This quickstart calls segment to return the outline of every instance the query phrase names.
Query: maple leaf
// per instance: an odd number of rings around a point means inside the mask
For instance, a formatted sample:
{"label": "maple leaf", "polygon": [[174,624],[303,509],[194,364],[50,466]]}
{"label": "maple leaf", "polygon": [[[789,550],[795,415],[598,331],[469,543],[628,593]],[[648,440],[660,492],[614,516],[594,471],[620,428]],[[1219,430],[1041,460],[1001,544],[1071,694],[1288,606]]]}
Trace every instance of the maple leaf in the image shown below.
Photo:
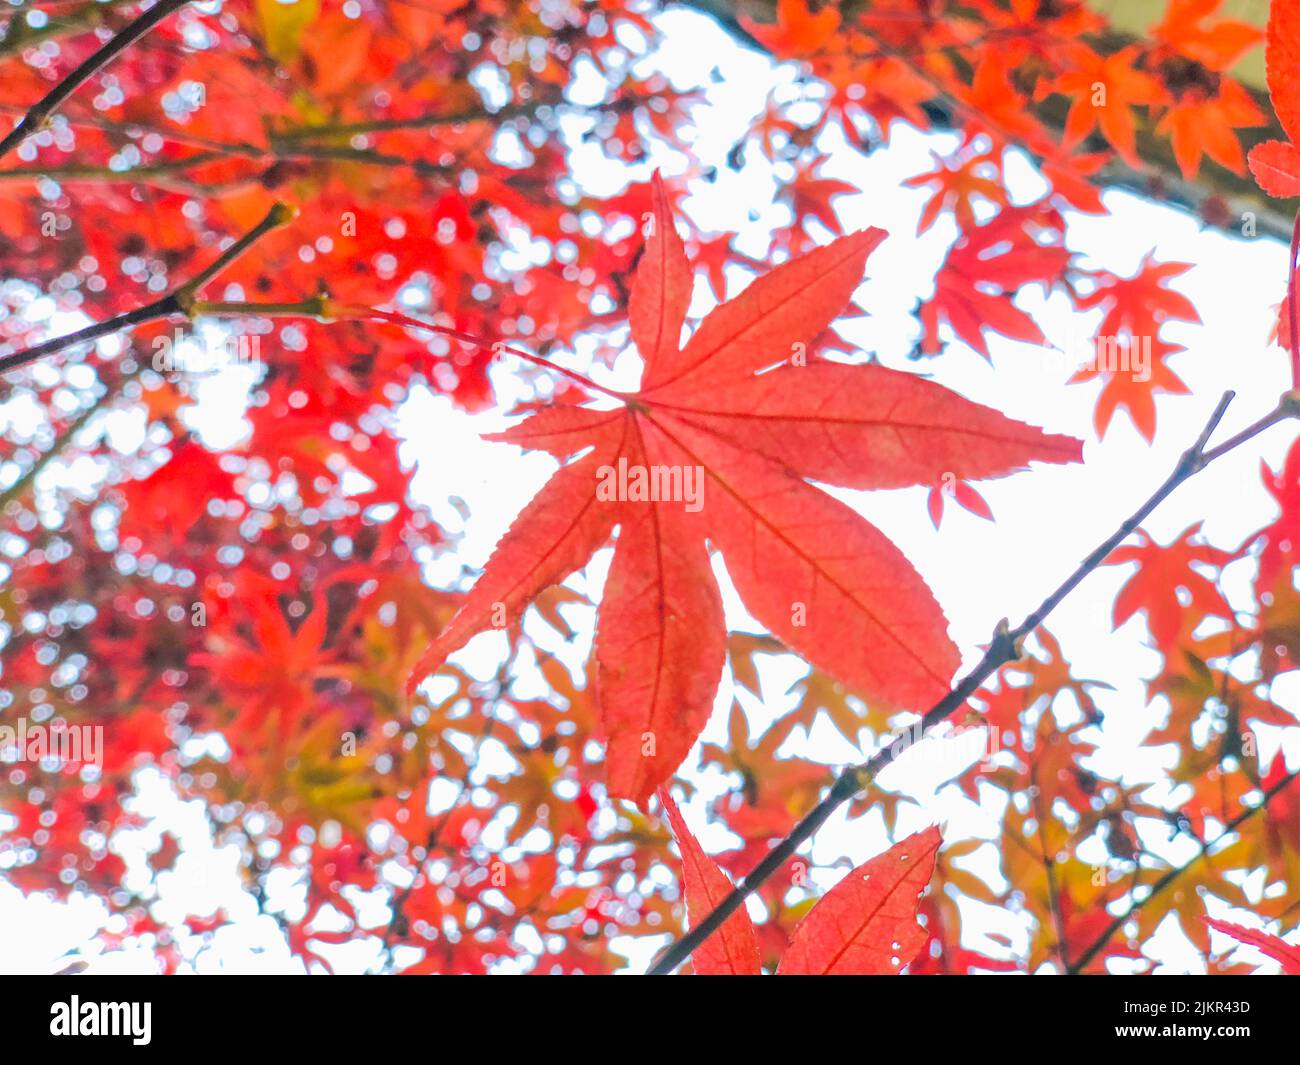
{"label": "maple leaf", "polygon": [[1056,91],[1075,96],[1065,122],[1064,145],[1069,148],[1076,146],[1096,127],[1110,144],[1131,166],[1142,167],[1136,151],[1136,129],[1132,110],[1134,106],[1162,103],[1166,95],[1158,80],[1137,68],[1135,63],[1139,50],[1135,45],[1108,56],[1085,52],[1078,68],[1061,76],[1055,84]]}
{"label": "maple leaf", "polygon": [[1282,965],[1283,971],[1290,975],[1300,975],[1300,945],[1289,943],[1278,936],[1237,924],[1207,917],[1202,917],[1205,924],[1239,942],[1253,947]]}
{"label": "maple leaf", "polygon": [[1213,580],[1199,572],[1194,566],[1218,568],[1229,560],[1229,554],[1194,539],[1200,528],[1199,522],[1187,529],[1168,545],[1162,546],[1138,529],[1137,543],[1116,548],[1102,564],[1117,565],[1136,562],[1139,567],[1117,595],[1114,604],[1113,622],[1116,629],[1140,610],[1146,611],[1150,631],[1157,647],[1168,654],[1177,644],[1185,611],[1196,610],[1202,615],[1232,619],[1232,610]]}
{"label": "maple leaf", "polygon": [[1168,282],[1191,268],[1191,264],[1174,262],[1156,263],[1153,252],[1147,253],[1133,276],[1125,279],[1109,273],[1100,274],[1094,291],[1077,299],[1078,309],[1102,308],[1105,313],[1097,331],[1097,344],[1091,364],[1085,364],[1071,379],[1072,384],[1100,377],[1106,382],[1093,417],[1099,436],[1105,433],[1117,409],[1127,408],[1138,430],[1150,442],[1154,437],[1156,425],[1155,393],[1189,394],[1187,386],[1166,364],[1166,359],[1184,349],[1163,341],[1158,332],[1170,320],[1201,321],[1194,305],[1185,295],[1167,287]]}
{"label": "maple leaf", "polygon": [[[1135,427],[1148,443],[1154,440],[1157,421],[1155,398],[1157,393],[1188,395],[1191,391],[1166,362],[1169,357],[1184,350],[1181,346],[1168,344],[1154,336],[1147,345],[1148,333],[1145,337],[1120,336],[1113,347],[1080,368],[1066,383],[1074,384],[1100,378],[1104,383],[1094,411],[1093,423],[1099,437],[1105,436],[1117,412],[1122,409],[1127,411]],[[1114,365],[1106,365],[1106,360],[1111,360]]]}
{"label": "maple leaf", "polygon": [[606,745],[609,793],[642,802],[677,768],[708,719],[725,656],[725,623],[705,540],[721,552],[744,605],[787,646],[868,698],[913,708],[928,705],[945,692],[958,659],[939,604],[901,551],[855,512],[810,484],[814,480],[863,489],[935,484],[947,472],[962,480],[1004,475],[1034,460],[1077,461],[1081,443],[1018,423],[922,378],[880,367],[800,360],[806,342],[822,331],[849,300],[883,231],[853,233],[769,272],[706,318],[684,346],[679,344],[692,278],[661,181],[655,177],[654,221],[628,306],[633,338],[645,361],[642,389],[613,410],[556,405],[489,439],[545,450],[568,461],[524,509],[496,549],[461,609],[421,660],[407,690],[479,631],[516,621],[536,595],[583,565],[619,525],[618,541],[597,623],[596,684]]}
{"label": "maple leaf", "polygon": [[793,179],[783,190],[783,197],[789,198],[795,220],[814,217],[834,235],[843,235],[843,229],[838,220],[832,201],[833,197],[861,192],[856,186],[844,181],[817,175],[815,171],[824,163],[827,157],[820,156],[799,167]]}
{"label": "maple leaf", "polygon": [[920,316],[923,329],[922,350],[931,353],[939,351],[938,323],[945,320],[958,337],[988,361],[992,361],[984,333],[988,329],[1024,343],[1045,344],[1041,329],[1033,319],[1014,305],[1011,298],[1022,285],[1037,282],[1051,286],[1063,273],[1071,255],[1063,246],[1038,243],[1032,230],[1051,230],[1042,224],[1042,202],[1027,205],[1005,208],[990,221],[963,234],[954,244],[942,269],[936,276],[934,296],[923,305]]}
{"label": "maple leaf", "polygon": [[828,5],[814,15],[807,0],[776,0],[776,25],[757,23],[743,16],[740,20],[745,29],[760,43],[775,55],[785,57],[803,57],[818,51],[831,37],[840,25],[840,13],[837,5]]}
{"label": "maple leaf", "polygon": [[1180,319],[1199,324],[1201,320],[1195,307],[1186,296],[1166,287],[1169,281],[1192,268],[1190,263],[1172,262],[1156,263],[1153,252],[1148,252],[1131,278],[1121,278],[1107,273],[1092,293],[1080,298],[1078,305],[1081,310],[1103,305],[1107,312],[1098,332],[1113,335],[1126,332],[1138,336],[1152,332],[1167,320]]}
{"label": "maple leaf", "polygon": [[1266,79],[1273,108],[1290,143],[1270,139],[1253,147],[1247,157],[1250,169],[1260,186],[1271,196],[1286,197],[1300,194],[1300,150],[1295,146],[1300,137],[1300,90],[1297,86],[1300,78],[1300,2],[1296,0],[1275,0],[1271,3],[1266,32]]}
{"label": "maple leaf", "polygon": [[1167,132],[1170,136],[1175,158],[1185,179],[1193,180],[1198,172],[1203,154],[1207,155],[1216,162],[1235,173],[1245,173],[1246,159],[1234,129],[1263,125],[1265,117],[1246,91],[1236,82],[1223,80],[1216,95],[1205,98],[1196,93],[1185,93],[1166,113],[1156,127],[1157,132]]}
{"label": "maple leaf", "polygon": [[[851,871],[821,898],[797,926],[777,968],[777,975],[896,975],[915,958],[929,935],[917,920],[920,898],[931,878],[942,837],[938,828],[933,826],[904,839]],[[733,888],[727,874],[699,847],[665,788],[658,792],[682,854],[684,888],[689,918],[694,924],[712,912]],[[761,971],[755,928],[742,905],[692,954],[697,975],[759,975]]]}
{"label": "maple leaf", "polygon": [[933,192],[918,221],[917,231],[918,235],[931,227],[942,211],[952,210],[961,229],[975,227],[975,196],[1000,207],[1006,206],[1006,193],[1001,181],[1001,164],[997,155],[992,151],[957,156],[950,162],[931,150],[936,169],[907,179],[902,183],[907,187],[933,186]]}
{"label": "maple leaf", "polygon": [[[682,857],[683,869],[682,877],[689,918],[693,925],[707,917],[732,890],[733,885],[723,870],[705,853],[687,827],[667,788],[661,788],[658,793],[668,817]],[[694,971],[700,975],[758,975],[761,971],[757,941],[752,923],[743,905],[693,952]]]}
{"label": "maple leaf", "polygon": [[798,925],[778,967],[778,975],[884,975],[896,973],[911,962],[927,940],[927,933],[917,920],[919,899],[933,872],[936,854],[942,841],[938,827],[932,827],[908,837],[853,870],[830,890]]}

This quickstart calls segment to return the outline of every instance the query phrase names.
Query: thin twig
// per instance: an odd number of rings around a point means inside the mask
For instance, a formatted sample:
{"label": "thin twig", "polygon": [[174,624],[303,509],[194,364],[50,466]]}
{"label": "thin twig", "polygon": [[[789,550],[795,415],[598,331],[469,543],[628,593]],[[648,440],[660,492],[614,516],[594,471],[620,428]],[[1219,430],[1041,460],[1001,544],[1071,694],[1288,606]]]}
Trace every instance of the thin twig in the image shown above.
{"label": "thin twig", "polygon": [[[72,439],[111,402],[115,399],[135,373],[120,373],[115,381],[106,386],[105,391],[72,421],[60,431],[53,442],[14,483],[0,493],[0,514],[4,511],[10,502],[21,497],[26,490]],[[140,363],[136,372],[144,366]]]}
{"label": "thin twig", "polygon": [[1267,790],[1259,804],[1244,811],[1227,823],[1223,831],[1211,842],[1200,842],[1198,852],[1183,865],[1169,870],[1153,884],[1148,893],[1140,900],[1134,900],[1122,915],[1116,917],[1103,933],[1071,964],[1067,966],[1067,971],[1072,975],[1080,973],[1134,914],[1184,874],[1196,863],[1236,830],[1242,824],[1266,808],[1273,797],[1286,788],[1300,775],[1299,771],[1288,774]]}
{"label": "thin twig", "polygon": [[206,267],[187,282],[152,303],[12,354],[0,357],[0,375],[74,345],[90,342],[133,326],[179,314],[190,315],[200,289],[237,259],[265,234],[290,222],[297,212],[285,204],[276,203],[258,225],[237,240]]}
{"label": "thin twig", "polygon": [[1038,824],[1039,851],[1044,868],[1047,882],[1049,906],[1057,937],[1057,954],[1063,968],[1069,969],[1069,963],[1067,950],[1068,940],[1066,924],[1061,910],[1055,871],[1055,858],[1048,853],[1046,836],[1048,825],[1047,819],[1042,809],[1042,794],[1038,784],[1036,764],[1031,773],[1031,795],[1035,814]]}
{"label": "thin twig", "polygon": [[[980,662],[922,717],[919,729],[923,735],[956,711],[1004,664],[1020,658],[1023,640],[1038,627],[1059,604],[1182,483],[1217,458],[1287,417],[1300,416],[1300,392],[1286,393],[1277,409],[1213,450],[1206,451],[1207,442],[1219,424],[1235,393],[1225,393],[1196,442],[1182,455],[1174,470],[1153,494],[1101,544],[1014,630],[1002,621]],[[749,895],[779,870],[842,803],[857,795],[904,750],[902,745],[887,745],[865,763],[843,769],[822,801],[696,926],[669,947],[648,972],[652,975],[670,974],[734,912]]]}
{"label": "thin twig", "polygon": [[33,105],[13,129],[0,142],[0,158],[19,145],[30,135],[40,130],[52,114],[81,86],[118,55],[175,11],[186,4],[190,0],[161,0],[157,4],[128,24],[99,49],[58,82],[40,101]]}
{"label": "thin twig", "polygon": [[182,158],[157,161],[123,169],[117,169],[106,165],[71,163],[49,166],[38,165],[0,169],[0,181],[35,181],[46,179],[67,183],[82,181],[115,182],[142,181],[148,178],[178,173],[226,158],[224,153],[213,151],[207,151]]}

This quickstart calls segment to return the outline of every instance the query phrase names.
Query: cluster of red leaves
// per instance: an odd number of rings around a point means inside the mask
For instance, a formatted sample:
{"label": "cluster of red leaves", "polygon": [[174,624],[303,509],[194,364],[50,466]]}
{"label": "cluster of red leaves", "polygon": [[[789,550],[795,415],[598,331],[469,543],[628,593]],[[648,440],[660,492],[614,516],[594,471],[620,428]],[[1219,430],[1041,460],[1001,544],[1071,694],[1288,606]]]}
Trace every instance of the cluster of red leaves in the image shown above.
{"label": "cluster of red leaves", "polygon": [[[780,0],[774,26],[746,22],[747,29],[778,56],[800,61],[826,82],[831,97],[820,120],[810,128],[783,121],[780,107],[770,107],[762,127],[764,146],[794,163],[794,184],[823,205],[806,213],[825,222],[840,184],[814,179],[803,161],[823,128],[838,124],[854,144],[888,143],[892,126],[900,118],[924,128],[932,122],[922,105],[938,109],[961,136],[957,147],[907,184],[929,190],[919,227],[925,231],[940,215],[956,222],[956,237],[936,276],[934,294],[921,305],[918,355],[936,356],[952,338],[990,360],[989,336],[1040,346],[1047,343],[1038,324],[1014,300],[1028,285],[1063,292],[1080,311],[1158,291],[1160,300],[1178,297],[1162,285],[1178,269],[1147,258],[1131,280],[1090,269],[1064,248],[1063,208],[1097,214],[1105,211],[1092,178],[1114,158],[1144,173],[1149,167],[1139,148],[1166,142],[1185,180],[1196,180],[1206,158],[1237,175],[1246,173],[1246,156],[1237,131],[1267,124],[1261,101],[1228,72],[1264,37],[1257,27],[1216,16],[1222,0],[1173,0],[1147,38],[1119,48],[1103,17],[1082,2],[936,3],[885,2],[843,18],[837,7],[804,0]],[[1095,417],[1099,432],[1107,431],[1117,410],[1125,410],[1145,438],[1154,437],[1157,393],[1187,393],[1165,360],[1181,350],[1158,335],[1166,318],[1198,320],[1191,314],[1153,312],[1116,331],[1108,318],[1096,331],[1099,338],[1152,345],[1149,372],[1095,364],[1082,353],[1066,352],[1083,364],[1074,382],[1102,381]],[[1002,171],[1009,152],[1031,152],[1047,188],[1035,204],[1013,204]],[[1289,79],[1283,64],[1290,34],[1277,30],[1269,37],[1273,88]],[[807,239],[797,218],[777,242],[800,248]],[[1067,107],[1060,134],[1054,133],[1045,115]],[[1211,197],[1205,216],[1223,213]],[[1288,111],[1277,109],[1285,128]]]}

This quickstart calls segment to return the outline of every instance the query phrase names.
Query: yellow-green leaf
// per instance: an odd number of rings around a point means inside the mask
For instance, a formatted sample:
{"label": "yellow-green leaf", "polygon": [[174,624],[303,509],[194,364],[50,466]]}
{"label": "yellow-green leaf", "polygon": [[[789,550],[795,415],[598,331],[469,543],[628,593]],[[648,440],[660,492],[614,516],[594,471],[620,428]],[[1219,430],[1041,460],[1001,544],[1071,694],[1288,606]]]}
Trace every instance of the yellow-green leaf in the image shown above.
{"label": "yellow-green leaf", "polygon": [[282,62],[290,61],[296,57],[300,49],[303,31],[317,19],[320,9],[320,0],[296,0],[286,3],[281,0],[256,0],[256,11],[267,52],[274,58]]}

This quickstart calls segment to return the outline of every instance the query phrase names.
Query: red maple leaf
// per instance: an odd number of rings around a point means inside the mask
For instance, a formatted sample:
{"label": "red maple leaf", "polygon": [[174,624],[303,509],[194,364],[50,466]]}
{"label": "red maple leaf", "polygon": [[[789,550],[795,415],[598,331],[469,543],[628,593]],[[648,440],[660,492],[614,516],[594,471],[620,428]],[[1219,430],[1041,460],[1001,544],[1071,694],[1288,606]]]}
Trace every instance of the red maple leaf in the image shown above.
{"label": "red maple leaf", "polygon": [[1266,141],[1252,148],[1247,159],[1258,184],[1270,195],[1281,197],[1300,195],[1300,150],[1295,146],[1300,137],[1300,0],[1276,0],[1271,4],[1266,34],[1266,76],[1271,102],[1289,143],[1275,140]]}
{"label": "red maple leaf", "polygon": [[922,233],[930,228],[943,211],[952,210],[960,227],[968,230],[976,225],[975,210],[975,197],[1000,207],[1006,206],[1006,192],[1001,180],[1001,164],[998,155],[993,151],[959,154],[950,161],[932,151],[936,169],[915,176],[903,182],[906,187],[932,186],[933,192],[918,221],[917,232]]}
{"label": "red maple leaf", "polygon": [[[660,788],[659,795],[681,852],[683,867],[682,877],[689,918],[694,925],[707,917],[730,892],[733,886],[726,874],[703,850],[686,825],[667,788]],[[757,975],[761,969],[758,947],[753,925],[743,907],[734,912],[693,954],[694,971],[701,975]]]}
{"label": "red maple leaf", "polygon": [[1037,282],[1050,286],[1061,278],[1071,255],[1061,244],[1041,244],[1038,237],[1055,229],[1049,222],[1057,215],[1041,201],[1027,205],[1004,208],[991,220],[962,234],[953,246],[936,278],[934,295],[921,309],[920,317],[923,329],[922,349],[929,354],[939,351],[938,324],[945,320],[957,337],[991,362],[991,356],[984,336],[986,328],[1025,343],[1044,344],[1046,339],[1037,323],[1011,301],[1021,286]]}
{"label": "red maple leaf", "polygon": [[[931,878],[942,837],[938,828],[933,826],[907,838],[852,870],[820,899],[797,926],[778,966],[778,975],[896,975],[916,957],[929,935],[917,920],[920,898]],[[699,847],[665,788],[660,795],[682,854],[684,891],[690,920],[696,923],[712,912],[733,887],[725,872]],[[755,930],[747,911],[741,906],[694,953],[695,972],[700,975],[759,975],[761,971]]]}
{"label": "red maple leaf", "polygon": [[758,23],[742,16],[741,23],[750,34],[775,55],[783,57],[799,57],[809,55],[819,50],[831,37],[840,26],[840,13],[837,5],[828,5],[816,13],[811,11],[807,0],[776,0],[776,25]]}
{"label": "red maple leaf", "polygon": [[1278,936],[1237,924],[1206,917],[1201,919],[1212,928],[1229,936],[1239,942],[1253,947],[1281,964],[1284,972],[1290,975],[1300,975],[1300,945],[1288,943]]}
{"label": "red maple leaf", "polygon": [[1218,567],[1226,563],[1230,555],[1194,538],[1201,528],[1198,522],[1166,546],[1162,546],[1138,529],[1136,544],[1118,547],[1105,560],[1105,565],[1120,565],[1136,561],[1138,568],[1116,597],[1114,608],[1114,625],[1118,628],[1141,609],[1146,612],[1149,628],[1157,647],[1166,653],[1173,653],[1182,631],[1184,612],[1195,609],[1202,614],[1231,619],[1232,610],[1213,580],[1193,567]]}
{"label": "red maple leaf", "polygon": [[1241,174],[1245,172],[1246,160],[1235,129],[1262,125],[1265,117],[1248,93],[1236,82],[1225,79],[1220,82],[1217,94],[1208,97],[1194,92],[1185,93],[1166,113],[1156,127],[1157,131],[1169,134],[1176,161],[1184,177],[1192,181],[1198,173],[1202,156],[1207,155],[1216,162],[1235,173]]}
{"label": "red maple leaf", "polygon": [[1107,56],[1085,51],[1080,52],[1081,61],[1078,68],[1061,76],[1054,85],[1057,91],[1074,97],[1065,125],[1064,142],[1068,148],[1077,145],[1096,127],[1110,144],[1131,166],[1142,167],[1136,151],[1136,129],[1133,113],[1134,106],[1158,104],[1164,101],[1165,93],[1159,81],[1136,67],[1137,47],[1131,47]]}
{"label": "red maple leaf", "polygon": [[768,273],[707,317],[683,347],[679,342],[693,279],[660,182],[656,178],[654,225],[633,286],[629,312],[632,335],[645,362],[642,389],[611,410],[556,405],[491,438],[574,458],[529,503],[498,546],[462,608],[420,661],[411,686],[481,630],[514,623],[537,594],[583,565],[619,526],[618,542],[600,610],[596,641],[597,687],[607,750],[607,782],[612,795],[643,801],[678,767],[709,717],[724,659],[726,626],[705,540],[721,551],[737,590],[750,612],[789,647],[869,698],[909,707],[927,706],[945,692],[958,658],[935,597],[900,550],[855,512],[806,482],[813,480],[864,489],[936,483],[947,472],[962,480],[1000,476],[1035,460],[1078,461],[1081,443],[1012,421],[923,378],[879,367],[803,360],[804,348],[848,302],[883,231],[853,233]]}

